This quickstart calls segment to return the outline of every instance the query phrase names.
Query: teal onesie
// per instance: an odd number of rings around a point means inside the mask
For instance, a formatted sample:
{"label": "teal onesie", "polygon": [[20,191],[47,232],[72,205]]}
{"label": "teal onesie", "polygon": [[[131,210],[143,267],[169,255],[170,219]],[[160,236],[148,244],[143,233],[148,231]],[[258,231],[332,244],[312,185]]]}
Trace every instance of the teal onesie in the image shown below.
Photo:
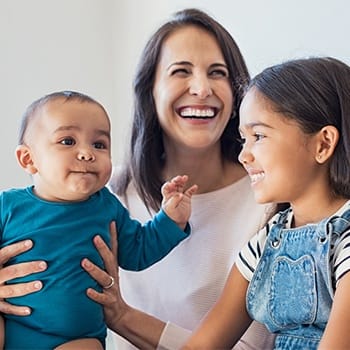
{"label": "teal onesie", "polygon": [[110,239],[109,226],[111,221],[116,221],[118,234],[118,259],[121,268],[136,271],[143,270],[163,258],[181,241],[188,236],[189,226],[184,232],[161,210],[152,220],[143,225],[129,217],[128,211],[108,189],[104,188],[85,201],[71,203],[46,201],[39,198],[33,193],[33,187],[22,189],[14,189],[2,192],[0,196],[0,223],[1,247],[26,239],[31,239],[34,243],[34,248],[10,260],[8,265],[35,260],[45,260],[48,265],[47,271],[10,281],[15,283],[40,280],[44,283],[41,291],[26,296],[7,299],[13,304],[31,306],[32,314],[28,316],[5,315],[5,349],[51,349],[65,342],[79,338],[99,338],[104,347],[106,332],[102,307],[86,296],[86,289],[90,287],[101,291],[101,287],[80,267],[81,260],[87,257],[102,268],[103,263],[92,242],[93,237],[98,233],[108,244]]}

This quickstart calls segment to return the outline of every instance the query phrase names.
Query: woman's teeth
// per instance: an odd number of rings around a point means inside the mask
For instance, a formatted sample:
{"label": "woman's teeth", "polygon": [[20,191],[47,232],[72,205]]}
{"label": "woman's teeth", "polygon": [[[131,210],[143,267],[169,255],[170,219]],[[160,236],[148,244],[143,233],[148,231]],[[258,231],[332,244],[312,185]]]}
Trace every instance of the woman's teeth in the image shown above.
{"label": "woman's teeth", "polygon": [[210,108],[206,109],[200,109],[192,108],[188,107],[181,110],[179,114],[183,117],[188,118],[211,118],[215,116],[215,112],[214,110]]}

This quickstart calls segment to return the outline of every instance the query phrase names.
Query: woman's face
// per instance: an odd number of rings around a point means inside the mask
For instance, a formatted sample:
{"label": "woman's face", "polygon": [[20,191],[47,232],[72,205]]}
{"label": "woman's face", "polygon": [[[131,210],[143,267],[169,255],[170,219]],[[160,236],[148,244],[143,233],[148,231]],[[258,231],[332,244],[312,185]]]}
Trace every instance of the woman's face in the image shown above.
{"label": "woman's face", "polygon": [[204,30],[194,26],[187,26],[173,32],[163,43],[156,72],[153,94],[159,121],[164,133],[164,143],[167,150],[175,150],[206,149],[210,147],[220,147],[220,138],[232,113],[233,103],[233,97],[228,68],[216,39],[209,33]]}

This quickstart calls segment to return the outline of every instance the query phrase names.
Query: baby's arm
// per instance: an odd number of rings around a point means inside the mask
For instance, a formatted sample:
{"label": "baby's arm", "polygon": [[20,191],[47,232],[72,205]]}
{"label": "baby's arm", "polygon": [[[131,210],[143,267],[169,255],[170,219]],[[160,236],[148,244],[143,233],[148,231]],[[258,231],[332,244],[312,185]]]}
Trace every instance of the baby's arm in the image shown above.
{"label": "baby's arm", "polygon": [[177,176],[173,178],[162,186],[162,196],[163,194],[162,208],[171,219],[176,222],[181,229],[185,229],[187,223],[189,219],[191,212],[191,198],[193,194],[197,191],[197,185],[192,186],[186,190],[184,190],[186,184],[188,180],[188,176],[185,175],[181,176]]}
{"label": "baby's arm", "polygon": [[329,320],[319,346],[319,350],[337,349],[338,350],[346,350],[350,349],[350,312],[349,314],[350,306],[350,273],[348,272],[340,278],[336,289],[332,307]]}
{"label": "baby's arm", "polygon": [[212,308],[189,339],[182,349],[223,349],[232,348],[239,340],[249,326],[252,321],[247,312],[246,307],[246,294],[248,286],[248,282],[241,274],[235,265],[234,265],[226,282],[224,289],[215,305]]}

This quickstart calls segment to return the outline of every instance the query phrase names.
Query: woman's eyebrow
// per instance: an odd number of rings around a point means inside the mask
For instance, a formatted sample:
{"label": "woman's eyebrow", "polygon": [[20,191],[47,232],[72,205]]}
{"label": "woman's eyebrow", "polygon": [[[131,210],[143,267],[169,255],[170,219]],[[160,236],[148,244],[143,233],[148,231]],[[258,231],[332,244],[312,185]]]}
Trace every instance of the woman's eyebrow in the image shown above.
{"label": "woman's eyebrow", "polygon": [[193,64],[191,62],[187,61],[178,61],[171,63],[167,68],[167,70],[171,68],[172,66],[177,65],[186,65],[193,66]]}

